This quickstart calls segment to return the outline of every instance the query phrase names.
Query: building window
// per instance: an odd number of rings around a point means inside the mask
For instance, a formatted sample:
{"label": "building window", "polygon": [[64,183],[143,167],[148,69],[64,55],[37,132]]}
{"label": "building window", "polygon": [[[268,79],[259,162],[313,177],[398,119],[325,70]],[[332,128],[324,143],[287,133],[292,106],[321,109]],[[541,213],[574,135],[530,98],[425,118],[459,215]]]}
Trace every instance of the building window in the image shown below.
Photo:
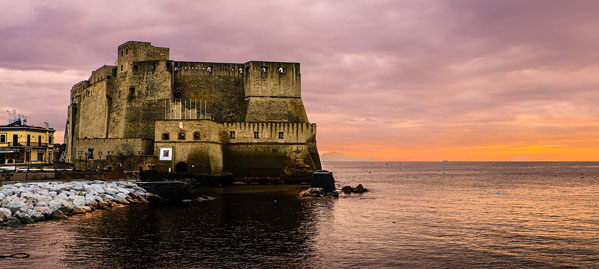
{"label": "building window", "polygon": [[265,73],[269,70],[268,69],[266,66],[262,66],[264,67],[261,67],[262,72]]}
{"label": "building window", "polygon": [[279,132],[278,134],[278,138],[281,139],[285,138],[284,137],[284,133],[283,132]]}
{"label": "building window", "polygon": [[241,66],[238,70],[238,71],[241,75],[243,73],[243,69]]}
{"label": "building window", "polygon": [[255,131],[254,133],[254,137],[255,139],[259,138],[259,132]]}
{"label": "building window", "polygon": [[120,71],[123,71],[123,65],[120,66]]}
{"label": "building window", "polygon": [[37,160],[39,161],[43,161],[44,152],[40,151],[38,151],[37,156]]}
{"label": "building window", "polygon": [[6,136],[7,135],[4,134],[0,135],[0,143],[6,143]]}
{"label": "building window", "polygon": [[193,136],[194,140],[200,140],[200,133],[198,132],[194,132]]}
{"label": "building window", "polygon": [[279,73],[285,73],[285,71],[286,71],[284,67],[279,67],[278,70]]}
{"label": "building window", "polygon": [[29,135],[27,135],[27,143],[26,144],[28,147],[31,146],[31,136]]}
{"label": "building window", "polygon": [[162,140],[169,140],[170,139],[169,134],[170,133],[163,133],[162,136]]}
{"label": "building window", "polygon": [[135,93],[135,87],[130,87],[129,89],[129,93],[130,95],[134,95]]}
{"label": "building window", "polygon": [[38,146],[41,147],[42,141],[42,137],[40,136],[38,136]]}
{"label": "building window", "polygon": [[128,55],[128,53],[129,49],[127,48],[125,52],[126,55]]}
{"label": "building window", "polygon": [[87,157],[87,159],[94,159],[94,149],[92,148],[88,148]]}
{"label": "building window", "polygon": [[138,71],[138,66],[136,65],[133,66],[134,71]]}
{"label": "building window", "polygon": [[212,72],[212,68],[214,67],[211,66],[209,66],[205,69],[209,72]]}
{"label": "building window", "polygon": [[233,139],[235,138],[235,131],[230,131],[230,138]]}
{"label": "building window", "polygon": [[53,136],[49,136],[49,140],[48,144],[53,144]]}
{"label": "building window", "polygon": [[182,132],[178,134],[178,140],[185,140],[185,133]]}
{"label": "building window", "polygon": [[18,137],[20,137],[16,134],[14,134],[13,137],[13,146],[17,146],[19,145],[19,141]]}

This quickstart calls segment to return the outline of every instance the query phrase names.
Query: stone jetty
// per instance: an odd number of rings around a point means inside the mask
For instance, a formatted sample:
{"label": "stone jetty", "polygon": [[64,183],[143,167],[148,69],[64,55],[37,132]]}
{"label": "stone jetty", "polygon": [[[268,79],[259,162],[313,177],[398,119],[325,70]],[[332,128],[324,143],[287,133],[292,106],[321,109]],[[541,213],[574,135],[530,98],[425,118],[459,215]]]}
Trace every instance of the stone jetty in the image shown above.
{"label": "stone jetty", "polygon": [[109,182],[99,181],[92,181],[52,182],[19,183],[0,186],[0,225],[17,225],[52,219],[61,219],[73,214],[83,214],[99,209],[139,203],[147,203],[152,194],[143,189],[133,182],[123,182],[117,181]]}

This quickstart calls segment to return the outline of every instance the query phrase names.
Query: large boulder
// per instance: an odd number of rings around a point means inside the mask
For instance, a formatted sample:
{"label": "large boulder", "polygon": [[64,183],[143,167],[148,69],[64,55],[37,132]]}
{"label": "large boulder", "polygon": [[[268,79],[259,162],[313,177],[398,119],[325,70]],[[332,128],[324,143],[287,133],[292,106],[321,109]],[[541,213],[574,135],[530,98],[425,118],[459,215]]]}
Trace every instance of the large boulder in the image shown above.
{"label": "large boulder", "polygon": [[10,209],[4,208],[0,208],[0,222],[2,222],[6,220],[11,217],[12,217],[12,211]]}
{"label": "large boulder", "polygon": [[352,192],[352,189],[354,189],[350,186],[344,186],[342,189],[343,192],[347,194]]}
{"label": "large boulder", "polygon": [[11,210],[13,214],[17,212],[17,211],[21,211],[26,212],[28,209],[28,207],[26,203],[26,199],[21,197],[16,197],[16,198],[9,202],[5,207]]}
{"label": "large boulder", "polygon": [[18,211],[14,214],[14,218],[15,217],[21,221],[19,222],[26,224],[33,223],[35,222],[32,217],[28,214],[24,212],[20,211]]}

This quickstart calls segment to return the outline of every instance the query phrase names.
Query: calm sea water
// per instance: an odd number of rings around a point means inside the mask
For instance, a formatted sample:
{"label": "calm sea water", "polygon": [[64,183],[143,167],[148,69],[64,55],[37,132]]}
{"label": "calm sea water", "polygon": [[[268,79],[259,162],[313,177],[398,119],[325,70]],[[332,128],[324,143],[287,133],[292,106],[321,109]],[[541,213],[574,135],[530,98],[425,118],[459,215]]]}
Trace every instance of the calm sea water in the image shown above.
{"label": "calm sea water", "polygon": [[32,256],[26,260],[0,259],[0,268],[53,268],[60,267],[83,268],[168,267],[172,268],[289,267],[325,268],[336,267],[406,267],[410,268],[459,267],[599,267],[599,163],[494,162],[482,163],[454,162],[369,163],[324,162],[323,167],[334,172],[338,186],[362,184],[372,191],[361,195],[343,195],[338,199],[319,198],[299,199],[296,192],[306,186],[234,186],[211,191],[214,200],[181,204],[151,204],[109,209],[82,216],[74,216],[66,220],[44,222],[17,228],[0,229],[0,255],[24,251]]}

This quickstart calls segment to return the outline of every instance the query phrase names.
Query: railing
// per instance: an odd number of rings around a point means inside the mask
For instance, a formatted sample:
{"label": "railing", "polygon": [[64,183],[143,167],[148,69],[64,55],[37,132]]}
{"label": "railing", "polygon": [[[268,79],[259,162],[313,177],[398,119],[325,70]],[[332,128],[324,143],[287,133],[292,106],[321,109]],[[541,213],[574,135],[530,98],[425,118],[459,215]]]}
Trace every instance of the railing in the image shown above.
{"label": "railing", "polygon": [[28,143],[15,143],[10,142],[6,143],[0,143],[0,147],[1,146],[7,145],[7,147],[23,147],[27,146],[32,147],[47,147],[51,144],[47,143],[39,143],[35,142],[33,143],[29,143],[29,145],[26,144]]}

